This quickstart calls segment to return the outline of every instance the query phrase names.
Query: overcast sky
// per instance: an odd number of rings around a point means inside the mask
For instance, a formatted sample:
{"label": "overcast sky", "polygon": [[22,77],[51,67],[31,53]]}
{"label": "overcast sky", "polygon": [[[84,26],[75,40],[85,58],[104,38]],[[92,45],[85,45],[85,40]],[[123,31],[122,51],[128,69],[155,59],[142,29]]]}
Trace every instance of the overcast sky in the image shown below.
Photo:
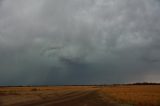
{"label": "overcast sky", "polygon": [[160,82],[160,0],[0,0],[0,85],[21,85],[40,84],[44,85],[67,84],[90,84],[117,83],[140,82],[146,81],[153,82]]}

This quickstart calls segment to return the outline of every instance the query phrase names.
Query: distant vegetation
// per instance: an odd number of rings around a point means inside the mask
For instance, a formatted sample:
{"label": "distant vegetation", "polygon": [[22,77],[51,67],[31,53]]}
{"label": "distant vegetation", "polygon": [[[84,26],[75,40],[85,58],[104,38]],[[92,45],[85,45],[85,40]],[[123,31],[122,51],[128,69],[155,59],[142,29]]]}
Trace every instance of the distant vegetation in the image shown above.
{"label": "distant vegetation", "polygon": [[134,83],[130,85],[160,85],[160,83],[154,83],[144,82],[142,83]]}
{"label": "distant vegetation", "polygon": [[57,86],[114,86],[118,85],[116,86],[123,85],[160,85],[160,83],[148,82],[135,82],[137,83],[133,83],[119,84],[87,84],[81,85],[83,84],[69,85],[24,85],[10,86],[0,86],[1,87],[44,87]]}

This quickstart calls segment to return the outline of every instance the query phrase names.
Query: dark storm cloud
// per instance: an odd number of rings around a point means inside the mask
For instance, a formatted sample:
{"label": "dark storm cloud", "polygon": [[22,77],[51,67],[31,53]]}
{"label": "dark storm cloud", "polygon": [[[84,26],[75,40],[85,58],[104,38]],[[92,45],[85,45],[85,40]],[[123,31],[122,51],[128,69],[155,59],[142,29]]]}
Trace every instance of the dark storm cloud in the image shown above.
{"label": "dark storm cloud", "polygon": [[132,1],[128,0],[13,0],[15,1],[7,0],[1,0],[0,3],[0,84],[8,85],[37,84],[84,84],[107,83],[115,83],[141,81],[160,81],[159,77],[160,73],[159,71],[160,67],[160,42],[160,13],[159,15],[160,4],[159,0],[136,0]]}

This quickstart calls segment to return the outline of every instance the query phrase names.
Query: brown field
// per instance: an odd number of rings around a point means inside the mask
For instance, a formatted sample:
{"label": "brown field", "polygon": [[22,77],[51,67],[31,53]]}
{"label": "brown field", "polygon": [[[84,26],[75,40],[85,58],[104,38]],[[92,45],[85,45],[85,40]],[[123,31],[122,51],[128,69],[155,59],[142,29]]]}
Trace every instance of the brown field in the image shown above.
{"label": "brown field", "polygon": [[120,85],[118,86],[64,86],[44,87],[0,87],[0,106],[160,106],[160,85]]}
{"label": "brown field", "polygon": [[110,96],[113,100],[119,102],[117,103],[125,104],[129,104],[139,106],[160,106],[160,85],[132,85],[128,86],[114,86],[106,87],[101,90],[103,92],[104,96],[106,95]]}

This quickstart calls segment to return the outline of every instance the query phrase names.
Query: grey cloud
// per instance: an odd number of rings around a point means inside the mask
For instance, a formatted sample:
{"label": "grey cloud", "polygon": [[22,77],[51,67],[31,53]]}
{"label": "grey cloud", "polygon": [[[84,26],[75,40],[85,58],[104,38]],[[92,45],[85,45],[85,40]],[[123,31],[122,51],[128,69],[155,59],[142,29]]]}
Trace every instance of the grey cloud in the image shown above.
{"label": "grey cloud", "polygon": [[159,54],[160,50],[160,43],[159,45],[160,37],[160,16],[159,11],[160,7],[159,0],[136,0],[132,1],[128,0],[76,0],[24,0],[1,0],[0,3],[0,75],[0,85],[43,84],[84,84],[107,83],[120,83],[138,81],[160,81],[156,76],[154,80],[154,76],[160,75],[159,68],[160,58]]}

